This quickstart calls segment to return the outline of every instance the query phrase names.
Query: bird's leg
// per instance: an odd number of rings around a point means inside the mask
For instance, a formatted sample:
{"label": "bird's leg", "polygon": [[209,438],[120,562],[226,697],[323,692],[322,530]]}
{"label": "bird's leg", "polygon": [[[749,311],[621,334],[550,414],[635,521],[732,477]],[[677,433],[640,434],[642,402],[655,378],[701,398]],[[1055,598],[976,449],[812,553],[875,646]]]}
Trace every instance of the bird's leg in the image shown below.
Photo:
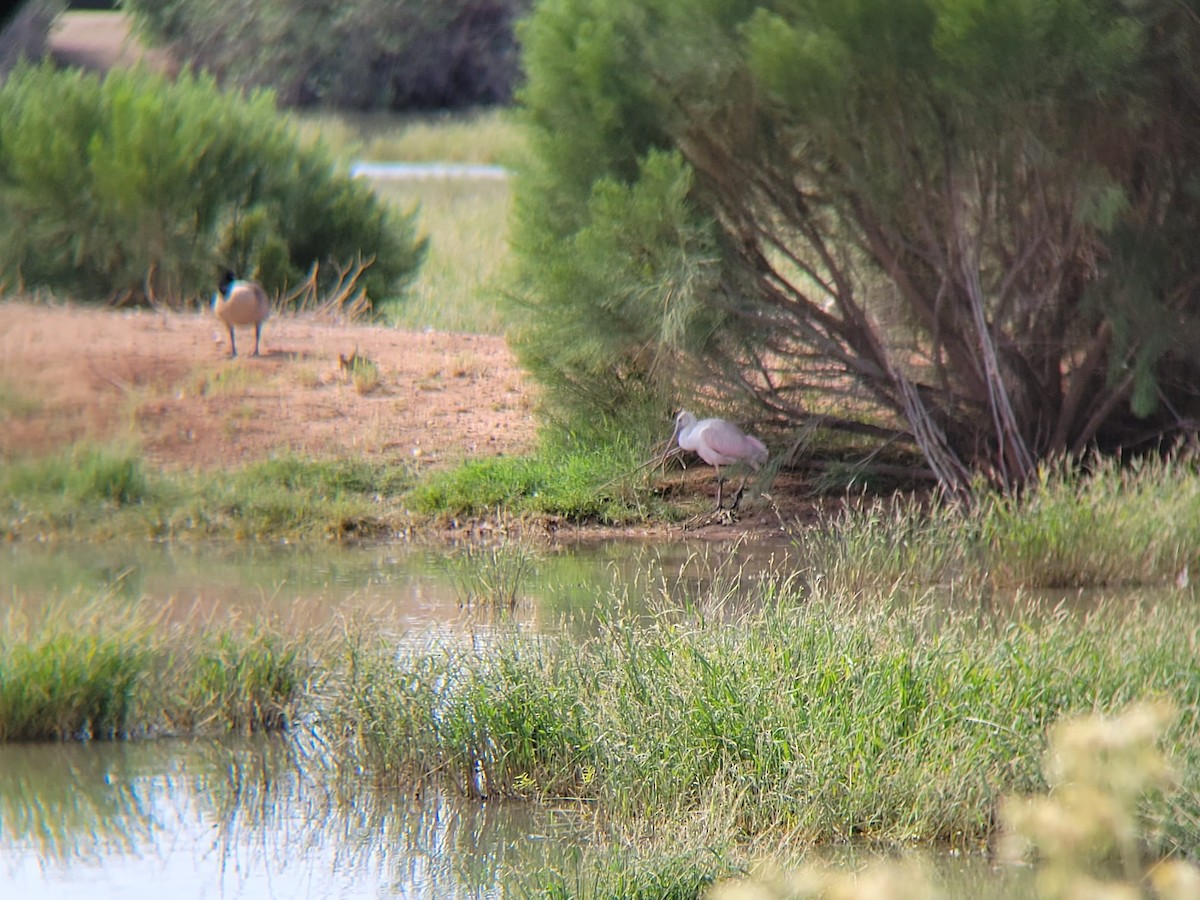
{"label": "bird's leg", "polygon": [[730,509],[731,511],[737,509],[742,498],[748,477],[748,474],[744,474],[738,489],[735,494]]}
{"label": "bird's leg", "polygon": [[235,358],[237,355],[233,325],[228,326],[231,344],[231,358]]}
{"label": "bird's leg", "polygon": [[719,511],[723,508],[723,481],[719,467],[715,467],[717,476],[717,485],[716,510]]}
{"label": "bird's leg", "polygon": [[256,323],[254,356],[259,356],[259,349],[262,323],[260,322]]}

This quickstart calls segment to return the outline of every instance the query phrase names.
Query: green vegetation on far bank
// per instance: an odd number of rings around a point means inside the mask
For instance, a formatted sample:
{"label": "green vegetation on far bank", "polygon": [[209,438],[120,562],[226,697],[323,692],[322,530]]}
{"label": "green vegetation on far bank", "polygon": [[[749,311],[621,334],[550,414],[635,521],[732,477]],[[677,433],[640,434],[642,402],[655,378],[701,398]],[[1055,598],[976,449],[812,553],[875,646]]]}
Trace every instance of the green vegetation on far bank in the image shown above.
{"label": "green vegetation on far bank", "polygon": [[593,453],[553,451],[536,456],[469,461],[450,471],[420,472],[413,465],[281,456],[231,471],[159,471],[133,450],[82,444],[58,455],[10,461],[0,473],[0,530],[9,540],[32,539],[104,540],[129,537],[152,539],[321,540],[381,539],[423,528],[433,529],[453,519],[474,519],[500,514],[513,519],[555,516],[578,522],[627,524],[670,512],[630,476],[636,465],[629,448]]}
{"label": "green vegetation on far bank", "polygon": [[[595,449],[548,441],[532,456],[466,460],[451,468],[427,470],[410,461],[394,463],[281,456],[231,471],[159,471],[134,450],[83,444],[51,457],[8,460],[0,473],[0,531],[9,539],[228,539],[247,540],[380,539],[488,517],[534,524],[547,520],[610,526],[679,519],[704,509],[709,497],[695,490],[673,496],[658,473],[642,467],[644,452],[630,443]],[[780,522],[806,559],[819,560],[805,576],[855,589],[876,589],[898,583],[947,586],[953,589],[1073,588],[1186,584],[1200,568],[1200,474],[1193,460],[1178,457],[1124,466],[1100,460],[1085,474],[1065,467],[1042,470],[1037,488],[1017,497],[980,489],[972,505],[938,502],[915,496],[864,498],[846,503],[842,512],[812,523]]]}

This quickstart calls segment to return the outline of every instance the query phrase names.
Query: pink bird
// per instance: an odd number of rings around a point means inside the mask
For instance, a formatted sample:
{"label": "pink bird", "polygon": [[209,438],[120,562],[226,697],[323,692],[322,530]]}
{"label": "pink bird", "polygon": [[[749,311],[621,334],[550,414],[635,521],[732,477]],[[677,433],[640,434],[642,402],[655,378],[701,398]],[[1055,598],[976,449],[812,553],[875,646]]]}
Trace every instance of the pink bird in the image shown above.
{"label": "pink bird", "polygon": [[[688,411],[680,411],[676,417],[673,438],[683,450],[695,452],[705,462],[715,467],[717,479],[717,510],[722,509],[723,483],[720,466],[725,465],[745,464],[756,472],[766,463],[769,455],[767,447],[758,438],[746,433],[729,421],[717,418],[697,419]],[[745,475],[729,509],[736,509],[741,498],[748,475]]]}

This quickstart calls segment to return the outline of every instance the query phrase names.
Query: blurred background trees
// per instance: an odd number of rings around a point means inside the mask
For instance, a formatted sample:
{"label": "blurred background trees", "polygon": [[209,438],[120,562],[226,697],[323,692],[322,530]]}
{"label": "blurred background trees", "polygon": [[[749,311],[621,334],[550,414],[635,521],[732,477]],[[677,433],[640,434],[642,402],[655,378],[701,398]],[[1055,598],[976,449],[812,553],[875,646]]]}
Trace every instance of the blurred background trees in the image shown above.
{"label": "blurred background trees", "polygon": [[447,109],[509,102],[520,69],[513,24],[532,4],[532,0],[368,0],[342,4],[326,0],[124,0],[121,6],[132,14],[145,35],[153,42],[168,47],[179,62],[215,74],[224,85],[273,89],[284,106],[322,105],[350,109],[406,110]]}
{"label": "blurred background trees", "polygon": [[674,403],[719,404],[799,434],[823,431],[858,443],[865,457],[899,446],[916,448],[930,473],[957,491],[979,473],[1006,487],[1025,483],[1048,456],[1168,446],[1200,424],[1200,71],[1200,4],[1185,2],[884,0],[759,3],[746,0],[544,0],[521,29],[528,80],[522,91],[536,159],[516,184],[516,241],[525,324],[515,339],[523,360],[548,386],[551,411],[586,432],[665,416]]}

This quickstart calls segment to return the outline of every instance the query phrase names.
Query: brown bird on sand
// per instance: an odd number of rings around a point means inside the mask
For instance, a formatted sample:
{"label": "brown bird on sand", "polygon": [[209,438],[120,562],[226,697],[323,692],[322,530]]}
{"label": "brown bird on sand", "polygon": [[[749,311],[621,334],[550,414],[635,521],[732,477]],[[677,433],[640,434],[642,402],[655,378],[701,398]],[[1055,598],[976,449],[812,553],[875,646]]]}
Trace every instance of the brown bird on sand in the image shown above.
{"label": "brown bird on sand", "polygon": [[233,271],[225,270],[213,299],[214,314],[228,327],[231,347],[230,357],[237,357],[234,333],[235,326],[253,325],[255,329],[255,346],[253,355],[258,356],[259,352],[262,324],[270,315],[271,305],[266,293],[257,281],[235,279]]}

